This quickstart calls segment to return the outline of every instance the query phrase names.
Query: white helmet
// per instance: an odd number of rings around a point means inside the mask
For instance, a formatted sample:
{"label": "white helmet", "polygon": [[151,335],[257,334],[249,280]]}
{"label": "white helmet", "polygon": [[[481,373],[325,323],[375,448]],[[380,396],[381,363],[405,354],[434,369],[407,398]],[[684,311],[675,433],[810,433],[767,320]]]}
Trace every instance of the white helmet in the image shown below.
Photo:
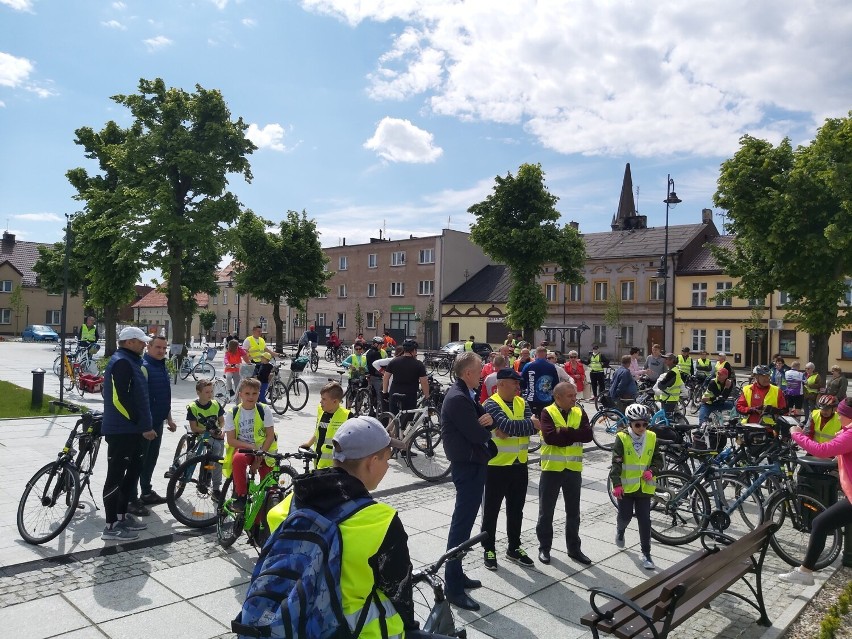
{"label": "white helmet", "polygon": [[636,421],[648,421],[651,415],[649,410],[644,404],[634,403],[627,407],[625,414],[627,420],[631,422]]}

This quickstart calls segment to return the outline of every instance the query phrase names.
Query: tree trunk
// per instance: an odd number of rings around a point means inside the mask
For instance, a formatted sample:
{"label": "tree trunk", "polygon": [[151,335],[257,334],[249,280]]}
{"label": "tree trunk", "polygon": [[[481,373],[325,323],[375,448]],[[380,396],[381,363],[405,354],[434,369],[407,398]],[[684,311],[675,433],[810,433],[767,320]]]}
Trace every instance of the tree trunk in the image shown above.
{"label": "tree trunk", "polygon": [[113,306],[107,306],[102,309],[103,313],[105,330],[105,338],[104,357],[110,357],[117,348],[117,341],[116,326],[118,315],[118,308]]}
{"label": "tree trunk", "polygon": [[186,344],[186,332],[185,315],[182,294],[182,288],[181,284],[182,272],[180,256],[181,252],[179,248],[172,249],[171,259],[170,272],[165,274],[168,278],[168,283],[167,308],[172,325],[172,343],[177,344]]}
{"label": "tree trunk", "polygon": [[829,373],[829,334],[821,333],[823,334],[812,334],[810,337],[812,341],[813,349],[811,356],[817,373],[821,374],[827,380]]}
{"label": "tree trunk", "polygon": [[284,322],[280,314],[280,304],[277,300],[273,305],[273,318],[275,325],[275,340],[278,352],[283,352]]}

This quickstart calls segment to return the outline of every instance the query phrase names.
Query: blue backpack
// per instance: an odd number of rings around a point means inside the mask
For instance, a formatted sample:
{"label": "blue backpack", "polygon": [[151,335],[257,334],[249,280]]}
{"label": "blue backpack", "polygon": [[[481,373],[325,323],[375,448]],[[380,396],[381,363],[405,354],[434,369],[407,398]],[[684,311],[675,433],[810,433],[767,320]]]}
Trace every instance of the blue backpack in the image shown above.
{"label": "blue backpack", "polygon": [[360,510],[375,503],[371,498],[359,498],[345,502],[323,515],[310,508],[299,507],[294,501],[289,515],[268,539],[257,562],[241,612],[231,624],[232,630],[241,638],[268,637],[274,639],[326,639],[330,637],[352,638],[358,636],[365,622],[371,602],[376,595],[375,588],[366,601],[355,629],[351,630],[344,615],[340,585],[342,556],[342,546],[339,524]]}

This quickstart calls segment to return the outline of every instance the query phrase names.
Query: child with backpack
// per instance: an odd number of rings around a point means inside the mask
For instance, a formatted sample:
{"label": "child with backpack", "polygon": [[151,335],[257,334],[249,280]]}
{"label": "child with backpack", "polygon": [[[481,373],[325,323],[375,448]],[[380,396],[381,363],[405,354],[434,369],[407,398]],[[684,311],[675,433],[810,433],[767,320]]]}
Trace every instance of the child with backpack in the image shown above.
{"label": "child with backpack", "polygon": [[272,409],[258,402],[261,383],[252,377],[241,380],[238,391],[240,402],[225,414],[225,423],[223,428],[226,438],[226,449],[222,470],[225,477],[233,475],[234,492],[237,496],[231,507],[238,512],[245,509],[247,490],[247,472],[250,465],[252,475],[259,470],[261,479],[266,475],[275,463],[273,459],[253,456],[239,451],[246,450],[262,450],[268,452],[277,452]]}
{"label": "child with backpack", "polygon": [[[224,453],[224,435],[222,430],[224,425],[224,409],[217,401],[213,399],[214,387],[212,380],[201,380],[196,383],[197,399],[188,405],[186,418],[193,433],[204,435],[208,433],[211,447],[211,453],[221,458]],[[221,495],[222,469],[221,465],[217,464],[212,473],[212,496],[218,502],[222,502]]]}
{"label": "child with backpack", "polygon": [[401,447],[402,443],[391,439],[379,421],[372,417],[362,416],[346,420],[332,438],[334,467],[296,478],[292,493],[269,512],[267,520],[272,533],[258,561],[240,614],[231,628],[241,637],[308,637],[354,636],[364,639],[399,636],[418,627],[414,617],[410,560],[407,535],[396,511],[388,505],[373,501],[369,491],[375,490],[387,471],[392,447]]}
{"label": "child with backpack", "polygon": [[333,452],[332,441],[338,429],[350,416],[350,410],[341,406],[344,393],[342,386],[336,382],[329,382],[320,390],[320,404],[317,411],[317,419],[315,431],[310,440],[302,444],[302,448],[313,450],[317,453],[315,465],[316,469],[328,468],[333,466],[332,456]]}

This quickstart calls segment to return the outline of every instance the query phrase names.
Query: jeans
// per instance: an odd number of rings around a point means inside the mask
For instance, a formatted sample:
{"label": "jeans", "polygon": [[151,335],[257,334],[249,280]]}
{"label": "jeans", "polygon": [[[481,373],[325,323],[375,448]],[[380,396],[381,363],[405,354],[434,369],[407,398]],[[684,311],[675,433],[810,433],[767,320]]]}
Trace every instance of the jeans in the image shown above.
{"label": "jeans", "polygon": [[569,553],[577,553],[581,551],[581,543],[579,535],[580,519],[580,492],[582,481],[582,473],[566,469],[561,471],[541,471],[539,483],[539,511],[536,532],[540,549],[548,551],[552,548],[553,534],[553,521],[556,504],[561,490],[566,514],[566,548]]}
{"label": "jeans", "polygon": [[651,499],[650,495],[642,494],[636,493],[626,493],[618,502],[617,531],[622,532],[626,529],[635,513],[639,530],[641,552],[645,555],[650,556],[651,527],[650,516]]}
{"label": "jeans", "polygon": [[[451,475],[456,491],[456,498],[448,536],[447,549],[454,548],[470,538],[472,529],[482,500],[486,477],[486,465],[482,464],[466,462],[451,462]],[[449,561],[445,564],[445,590],[448,595],[459,595],[463,593],[463,583],[464,573],[461,559]]]}
{"label": "jeans", "polygon": [[729,411],[733,408],[733,401],[729,400],[725,400],[721,401],[717,401],[711,404],[706,404],[702,403],[699,408],[698,415],[698,422],[700,426],[708,420],[711,413]]}
{"label": "jeans", "polygon": [[852,524],[852,504],[847,500],[840,500],[813,519],[810,538],[805,558],[802,565],[806,568],[813,570],[820,555],[825,547],[828,533],[843,526]]}
{"label": "jeans", "polygon": [[[153,424],[153,430],[157,433],[157,437],[153,440],[145,440],[145,452],[142,466],[139,478],[139,487],[142,494],[148,494],[152,492],[152,478],[158,458],[162,440],[163,432],[163,423]],[[136,491],[134,487],[133,497],[136,498]]]}
{"label": "jeans", "polygon": [[236,393],[238,388],[241,380],[241,376],[238,370],[235,372],[231,372],[225,373],[225,378],[227,389],[229,393],[233,397]]}
{"label": "jeans", "polygon": [[125,515],[130,498],[134,495],[142,467],[147,441],[141,434],[105,435],[108,448],[108,463],[103,492],[103,502],[107,524],[114,524],[118,519],[118,515]]}
{"label": "jeans", "polygon": [[483,543],[483,548],[487,551],[494,551],[497,520],[504,498],[506,502],[506,513],[508,546],[510,550],[517,550],[521,545],[520,539],[524,507],[528,482],[528,465],[519,463],[506,466],[487,466],[483,501],[482,532],[489,533],[489,540]]}

